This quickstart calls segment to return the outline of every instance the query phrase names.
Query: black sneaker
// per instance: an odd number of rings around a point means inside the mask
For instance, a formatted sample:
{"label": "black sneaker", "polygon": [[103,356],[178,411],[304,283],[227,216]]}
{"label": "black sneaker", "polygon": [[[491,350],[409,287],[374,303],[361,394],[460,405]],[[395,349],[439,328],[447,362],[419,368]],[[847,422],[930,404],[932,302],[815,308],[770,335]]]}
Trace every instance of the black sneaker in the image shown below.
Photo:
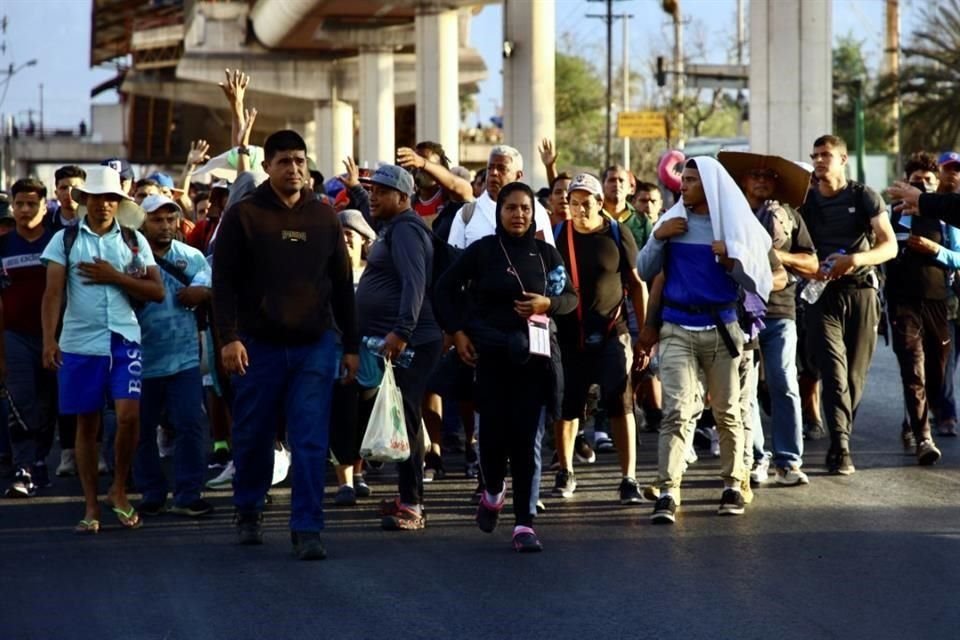
{"label": "black sneaker", "polygon": [[320,535],[316,532],[301,532],[291,531],[291,537],[293,548],[293,554],[300,560],[308,561],[317,560],[322,560],[326,558],[326,551],[320,541]]}
{"label": "black sneaker", "polygon": [[235,516],[235,521],[238,537],[239,544],[244,545],[259,545],[263,544],[263,531],[262,522],[263,518],[262,513],[256,512],[237,512]]}
{"label": "black sneaker", "polygon": [[424,458],[424,471],[423,482],[427,483],[442,479],[446,476],[443,461],[440,455],[433,452],[428,452]]}
{"label": "black sneaker", "polygon": [[214,511],[214,506],[202,499],[199,498],[186,505],[175,505],[171,507],[170,512],[177,515],[192,517],[200,517],[208,515]]}
{"label": "black sneaker", "polygon": [[10,499],[22,499],[34,497],[36,494],[36,486],[32,479],[31,473],[25,467],[17,470],[13,477],[13,481],[10,486],[5,492],[4,497]]}
{"label": "black sneaker", "polygon": [[355,476],[354,483],[354,487],[357,498],[369,498],[372,493],[370,486],[366,482],[363,476]]}
{"label": "black sneaker", "polygon": [[485,492],[479,503],[476,515],[476,521],[480,529],[487,533],[493,532],[497,526],[500,513],[504,507],[505,500],[501,500],[499,504],[490,503],[487,499]]}
{"label": "black sneaker", "polygon": [[49,471],[47,465],[43,462],[38,462],[33,465],[31,469],[31,474],[34,485],[37,489],[48,488],[52,486],[49,476]]}
{"label": "black sneaker", "polygon": [[734,489],[728,488],[723,491],[718,511],[718,515],[724,516],[743,515],[745,511],[745,501],[741,492]]}
{"label": "black sneaker", "polygon": [[677,506],[672,496],[668,495],[664,495],[657,499],[652,513],[650,519],[653,524],[673,524],[676,519]]}
{"label": "black sneaker", "polygon": [[207,465],[208,469],[224,469],[232,459],[232,455],[230,449],[220,449],[212,452],[209,456]]}
{"label": "black sneaker", "polygon": [[618,489],[619,493],[620,505],[642,504],[643,499],[638,482],[635,479],[624,477],[621,482]]}
{"label": "black sneaker", "polygon": [[137,507],[137,510],[142,516],[155,517],[160,515],[166,511],[166,501],[154,501],[144,500],[146,501],[141,501]]}
{"label": "black sneaker", "polygon": [[941,452],[935,445],[931,438],[925,438],[917,445],[916,454],[918,462],[921,466],[930,466],[935,464],[941,459]]}
{"label": "black sneaker", "polygon": [[576,459],[583,464],[593,464],[596,460],[596,455],[593,449],[587,441],[582,432],[575,437],[574,447],[574,451]]}
{"label": "black sneaker", "polygon": [[832,475],[842,475],[846,476],[851,475],[856,471],[849,450],[837,448],[832,448],[827,452],[826,463],[828,473]]}
{"label": "black sneaker", "polygon": [[357,503],[357,494],[355,488],[348,485],[342,485],[335,494],[333,502],[337,506],[355,506]]}
{"label": "black sneaker", "polygon": [[575,474],[571,471],[561,469],[556,475],[555,485],[552,493],[555,497],[568,498],[572,498],[577,486]]}

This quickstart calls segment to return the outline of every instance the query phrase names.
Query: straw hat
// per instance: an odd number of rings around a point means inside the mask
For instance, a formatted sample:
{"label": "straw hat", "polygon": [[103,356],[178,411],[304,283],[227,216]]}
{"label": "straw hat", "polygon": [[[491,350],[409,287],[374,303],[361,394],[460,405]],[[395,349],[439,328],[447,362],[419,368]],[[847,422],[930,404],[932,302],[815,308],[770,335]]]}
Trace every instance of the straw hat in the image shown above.
{"label": "straw hat", "polygon": [[803,204],[810,186],[810,172],[793,162],[778,156],[773,156],[742,152],[720,151],[716,158],[738,184],[753,170],[771,170],[777,174],[775,185],[771,199],[797,207]]}
{"label": "straw hat", "polygon": [[72,189],[72,197],[79,205],[78,213],[81,218],[86,215],[86,203],[88,195],[114,194],[121,198],[116,215],[116,219],[120,225],[139,230],[146,215],[141,207],[126,193],[122,190],[120,175],[113,167],[101,166],[88,169],[85,183]]}

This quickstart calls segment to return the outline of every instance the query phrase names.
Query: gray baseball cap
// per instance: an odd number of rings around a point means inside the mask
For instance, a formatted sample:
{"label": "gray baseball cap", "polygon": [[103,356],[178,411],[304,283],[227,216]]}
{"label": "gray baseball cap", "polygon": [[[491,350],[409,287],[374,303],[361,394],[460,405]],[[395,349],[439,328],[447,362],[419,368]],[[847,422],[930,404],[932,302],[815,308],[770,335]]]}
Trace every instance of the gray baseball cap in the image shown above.
{"label": "gray baseball cap", "polygon": [[370,179],[372,183],[377,184],[394,189],[408,195],[414,194],[414,180],[412,175],[405,169],[396,165],[384,164],[379,167],[372,175]]}
{"label": "gray baseball cap", "polygon": [[367,222],[360,211],[355,209],[345,209],[338,214],[341,224],[344,228],[348,228],[358,233],[365,238],[372,241],[376,239],[376,234]]}

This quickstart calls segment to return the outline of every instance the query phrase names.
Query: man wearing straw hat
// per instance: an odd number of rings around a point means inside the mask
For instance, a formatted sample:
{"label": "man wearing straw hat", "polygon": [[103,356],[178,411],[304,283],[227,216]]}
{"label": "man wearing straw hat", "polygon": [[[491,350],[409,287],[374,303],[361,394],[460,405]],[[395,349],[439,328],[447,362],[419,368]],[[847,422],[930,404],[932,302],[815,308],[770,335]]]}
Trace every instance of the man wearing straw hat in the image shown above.
{"label": "man wearing straw hat", "polygon": [[[142,365],[140,350],[141,333],[134,309],[135,301],[164,301],[164,288],[148,242],[135,230],[142,222],[144,213],[121,188],[120,174],[111,167],[90,169],[85,186],[74,188],[74,197],[80,204],[81,223],[56,234],[40,257],[47,267],[46,286],[42,302],[43,366],[58,370],[60,412],[77,415],[76,462],[86,501],[85,515],[74,530],[80,534],[96,534],[100,528],[100,506],[97,500],[97,435],[104,396],[109,393],[114,400],[117,418],[115,481],[108,493],[108,504],[124,528],[138,528],[142,521],[130,503],[125,489],[138,439]],[[57,332],[64,295],[68,298],[59,343]]]}
{"label": "man wearing straw hat", "polygon": [[[819,268],[815,250],[805,223],[795,210],[806,198],[810,178],[808,171],[781,157],[738,152],[720,152],[717,158],[743,190],[749,205],[771,236],[778,259],[789,272],[804,277],[813,277]],[[803,440],[802,419],[796,359],[798,333],[796,323],[796,277],[790,277],[784,289],[771,292],[763,327],[759,334],[759,347],[764,364],[771,401],[775,479],[778,484],[789,485],[807,484],[810,480],[802,470]],[[758,480],[766,477],[767,457],[756,462]],[[759,416],[755,415],[755,434],[762,450],[762,434],[759,430]],[[751,392],[756,395],[755,385]]]}

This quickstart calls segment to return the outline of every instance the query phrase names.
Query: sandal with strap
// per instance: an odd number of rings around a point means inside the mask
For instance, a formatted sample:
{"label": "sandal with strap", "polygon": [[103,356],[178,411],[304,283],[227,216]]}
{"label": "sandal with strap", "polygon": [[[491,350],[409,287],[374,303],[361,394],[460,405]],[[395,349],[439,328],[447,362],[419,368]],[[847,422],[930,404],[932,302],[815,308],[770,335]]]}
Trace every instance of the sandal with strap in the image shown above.
{"label": "sandal with strap", "polygon": [[111,506],[111,509],[122,526],[127,529],[139,529],[142,525],[142,520],[134,507],[132,506],[127,510],[115,506]]}
{"label": "sandal with strap", "polygon": [[90,520],[82,520],[74,527],[74,533],[78,535],[95,535],[99,533],[100,527],[100,522],[94,518]]}
{"label": "sandal with strap", "polygon": [[526,553],[541,552],[543,549],[542,545],[532,528],[523,526],[515,527],[512,541],[514,550],[520,553]]}

